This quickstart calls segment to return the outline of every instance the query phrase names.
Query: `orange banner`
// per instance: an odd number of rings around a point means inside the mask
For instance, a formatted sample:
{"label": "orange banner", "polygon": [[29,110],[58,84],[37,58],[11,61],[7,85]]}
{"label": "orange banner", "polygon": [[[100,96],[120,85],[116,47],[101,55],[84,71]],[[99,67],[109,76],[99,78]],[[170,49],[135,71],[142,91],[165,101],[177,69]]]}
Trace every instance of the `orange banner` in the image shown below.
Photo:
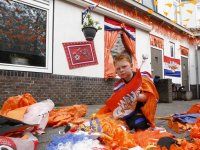
{"label": "orange banner", "polygon": [[122,88],[111,96],[111,98],[107,100],[105,104],[106,104],[113,113],[113,116],[115,119],[122,118],[128,115],[134,111],[137,103],[137,96],[139,95],[142,82],[142,77],[139,69],[136,74],[132,80]]}

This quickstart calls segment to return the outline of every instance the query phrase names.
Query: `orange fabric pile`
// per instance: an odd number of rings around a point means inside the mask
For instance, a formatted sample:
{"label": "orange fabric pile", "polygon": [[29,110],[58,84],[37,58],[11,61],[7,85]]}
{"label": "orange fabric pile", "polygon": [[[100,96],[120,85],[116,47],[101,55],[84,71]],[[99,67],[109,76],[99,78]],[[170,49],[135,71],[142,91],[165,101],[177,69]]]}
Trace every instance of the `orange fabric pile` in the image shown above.
{"label": "orange fabric pile", "polygon": [[157,145],[157,141],[162,137],[170,137],[174,136],[170,133],[166,132],[160,132],[160,130],[152,131],[154,130],[148,130],[150,129],[144,131],[132,132],[129,130],[126,131],[122,128],[126,128],[126,122],[121,119],[122,120],[115,120],[115,119],[110,116],[112,116],[111,113],[105,113],[107,114],[99,115],[100,114],[97,115],[102,132],[107,134],[110,138],[105,137],[104,139],[103,137],[103,141],[107,147],[108,147],[112,150],[116,150],[122,148],[132,148],[138,146],[145,148],[153,142]]}
{"label": "orange fabric pile", "polygon": [[55,128],[62,125],[65,125],[70,122],[70,123],[77,124],[81,124],[85,122],[90,121],[79,117],[82,117],[86,115],[87,111],[87,106],[83,105],[74,105],[70,107],[66,107],[60,108],[56,110],[51,110],[49,114],[48,126],[53,126],[53,128]]}
{"label": "orange fabric pile", "polygon": [[[200,147],[199,140],[195,140],[195,141],[191,143],[189,142],[184,138],[183,137],[183,141],[179,144],[182,145],[180,147],[176,145],[171,145],[170,150],[199,150],[199,145]],[[160,147],[157,147],[157,150],[167,150],[165,147],[161,149]]]}
{"label": "orange fabric pile", "polygon": [[195,104],[189,109],[191,110],[188,110],[187,114],[198,113],[200,113],[200,104]]}
{"label": "orange fabric pile", "polygon": [[196,119],[198,121],[196,122],[192,125],[192,126],[190,131],[188,131],[191,135],[191,137],[196,138],[200,138],[200,117]]}
{"label": "orange fabric pile", "polygon": [[159,100],[159,96],[157,92],[156,88],[151,80],[147,77],[142,77],[142,91],[149,92],[148,95],[148,99],[146,103],[142,108],[141,106],[141,109],[144,115],[150,122],[151,123],[150,126],[154,128],[155,126],[154,117],[156,110],[157,103],[156,99]]}
{"label": "orange fabric pile", "polygon": [[113,150],[115,150],[126,147],[127,148],[132,148],[136,146],[138,146],[134,141],[134,134],[131,134],[130,132],[123,130],[123,128],[119,125],[125,125],[126,123],[124,121],[120,120],[116,120],[113,118],[107,118],[105,119],[102,118],[98,119],[100,124],[101,130],[101,131],[105,133],[109,136],[110,136],[109,141],[108,138],[104,138],[103,140],[106,146]]}
{"label": "orange fabric pile", "polygon": [[157,145],[158,140],[163,137],[172,137],[173,135],[171,133],[167,132],[160,132],[160,130],[157,130],[153,131],[148,129],[144,131],[138,131],[134,133],[134,139],[135,141],[140,147],[145,148],[149,145],[152,144],[150,145],[155,145],[153,144]]}
{"label": "orange fabric pile", "polygon": [[31,94],[27,93],[27,94],[15,96],[13,97],[9,97],[5,103],[4,103],[2,108],[1,115],[6,116],[7,116],[7,114],[8,112],[16,109],[22,107],[31,105],[35,103],[37,103],[37,101],[33,98]]}

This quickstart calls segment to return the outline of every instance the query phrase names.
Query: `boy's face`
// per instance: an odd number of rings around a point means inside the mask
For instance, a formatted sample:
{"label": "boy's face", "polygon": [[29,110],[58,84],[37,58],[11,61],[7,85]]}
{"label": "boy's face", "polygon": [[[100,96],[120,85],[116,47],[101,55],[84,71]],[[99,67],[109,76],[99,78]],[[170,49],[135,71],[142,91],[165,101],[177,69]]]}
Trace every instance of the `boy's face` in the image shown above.
{"label": "boy's face", "polygon": [[132,75],[132,63],[131,65],[128,61],[124,60],[122,60],[115,63],[115,69],[119,77],[125,79],[126,81],[130,81],[132,77],[133,73]]}

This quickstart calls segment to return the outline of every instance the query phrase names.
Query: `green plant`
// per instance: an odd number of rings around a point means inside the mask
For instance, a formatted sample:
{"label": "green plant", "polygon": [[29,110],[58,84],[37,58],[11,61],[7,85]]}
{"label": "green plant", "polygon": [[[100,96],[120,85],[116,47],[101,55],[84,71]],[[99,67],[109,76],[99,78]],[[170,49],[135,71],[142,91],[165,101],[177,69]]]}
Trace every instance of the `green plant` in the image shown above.
{"label": "green plant", "polygon": [[98,21],[94,21],[91,16],[91,14],[87,14],[86,19],[86,20],[83,25],[83,29],[85,27],[93,27],[97,29],[98,30],[102,30],[102,29],[99,25],[97,28],[98,23],[99,24],[101,23]]}

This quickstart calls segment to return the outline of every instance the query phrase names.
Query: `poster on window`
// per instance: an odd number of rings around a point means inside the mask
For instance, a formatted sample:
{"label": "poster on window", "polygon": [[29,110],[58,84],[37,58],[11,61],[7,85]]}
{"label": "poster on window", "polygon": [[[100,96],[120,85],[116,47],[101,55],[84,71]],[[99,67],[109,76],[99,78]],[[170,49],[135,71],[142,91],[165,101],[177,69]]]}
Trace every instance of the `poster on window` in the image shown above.
{"label": "poster on window", "polygon": [[95,50],[94,43],[93,41],[83,41],[81,42],[70,42],[62,43],[65,51],[66,56],[68,61],[69,67],[69,69],[73,69],[81,67],[93,65],[97,65],[98,63],[96,54]]}
{"label": "poster on window", "polygon": [[181,72],[180,63],[180,59],[171,58],[171,57],[164,56],[164,75],[166,76],[177,77],[181,77]]}

